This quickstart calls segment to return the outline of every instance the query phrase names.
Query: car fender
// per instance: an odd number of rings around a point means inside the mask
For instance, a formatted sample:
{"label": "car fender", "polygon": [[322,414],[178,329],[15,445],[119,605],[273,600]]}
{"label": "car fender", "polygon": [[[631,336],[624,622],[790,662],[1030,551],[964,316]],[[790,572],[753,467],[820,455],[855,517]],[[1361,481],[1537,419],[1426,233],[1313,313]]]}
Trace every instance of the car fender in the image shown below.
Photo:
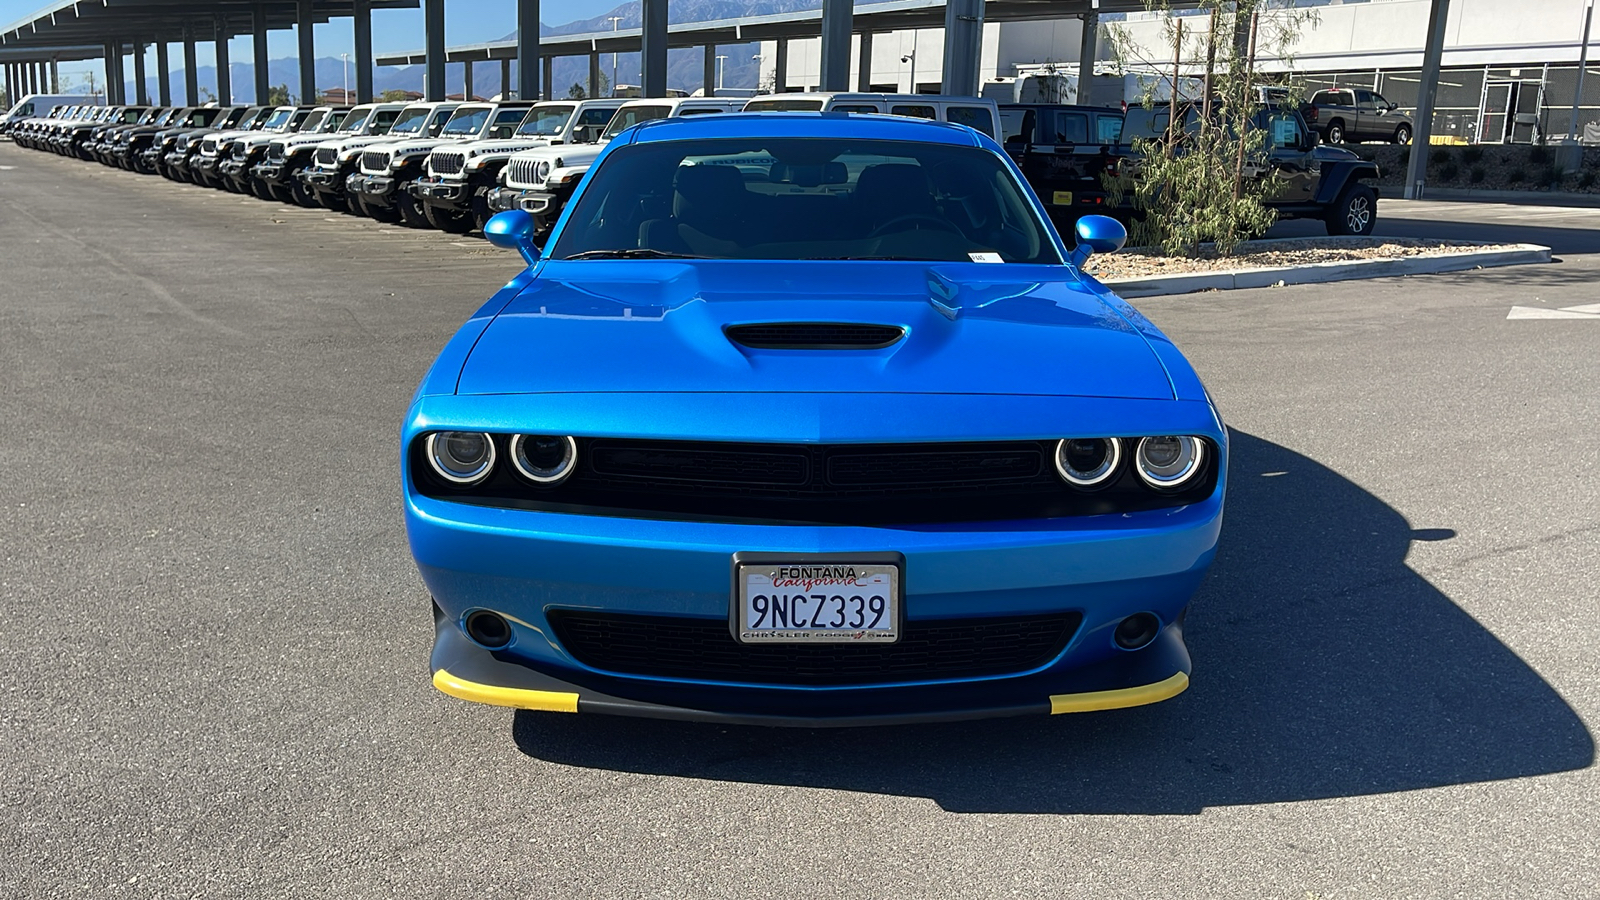
{"label": "car fender", "polygon": [[1330,205],[1335,202],[1348,184],[1369,179],[1376,182],[1380,174],[1376,164],[1363,160],[1351,161],[1324,161],[1321,168],[1315,200],[1319,204]]}

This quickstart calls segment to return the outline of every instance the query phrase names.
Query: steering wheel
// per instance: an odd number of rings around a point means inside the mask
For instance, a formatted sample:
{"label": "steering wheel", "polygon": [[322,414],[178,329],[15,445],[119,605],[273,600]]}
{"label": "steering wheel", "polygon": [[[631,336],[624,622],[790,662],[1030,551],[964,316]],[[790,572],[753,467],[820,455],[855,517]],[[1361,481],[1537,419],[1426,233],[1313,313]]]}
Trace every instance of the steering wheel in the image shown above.
{"label": "steering wheel", "polygon": [[959,234],[958,230],[953,224],[942,218],[928,213],[908,213],[893,218],[879,225],[870,232],[869,237],[877,237],[894,227],[903,223],[922,221],[929,223],[944,231]]}

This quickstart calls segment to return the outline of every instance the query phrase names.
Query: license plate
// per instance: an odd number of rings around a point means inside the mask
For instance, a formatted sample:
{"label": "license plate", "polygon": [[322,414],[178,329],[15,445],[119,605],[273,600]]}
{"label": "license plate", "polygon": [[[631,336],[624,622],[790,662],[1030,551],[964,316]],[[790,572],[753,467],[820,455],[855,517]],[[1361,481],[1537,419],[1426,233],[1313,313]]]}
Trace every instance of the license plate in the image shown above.
{"label": "license plate", "polygon": [[1052,201],[1053,205],[1068,206],[1072,205],[1074,200],[1073,192],[1067,191],[1054,191]]}
{"label": "license plate", "polygon": [[742,554],[736,557],[732,631],[741,643],[892,643],[899,639],[902,623],[902,563],[897,555],[890,557],[881,554],[863,557],[762,557],[754,560]]}

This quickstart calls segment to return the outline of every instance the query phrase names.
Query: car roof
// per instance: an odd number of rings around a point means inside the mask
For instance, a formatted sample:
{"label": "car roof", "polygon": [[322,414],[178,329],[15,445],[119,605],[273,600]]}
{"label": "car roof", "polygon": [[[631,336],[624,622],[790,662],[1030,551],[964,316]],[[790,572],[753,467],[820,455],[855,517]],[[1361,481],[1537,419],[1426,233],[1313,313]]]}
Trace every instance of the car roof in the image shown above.
{"label": "car roof", "polygon": [[978,144],[975,132],[963,126],[910,117],[845,113],[799,112],[757,112],[681,117],[654,120],[635,126],[633,142],[642,142],[723,138],[845,138],[931,142],[974,146]]}

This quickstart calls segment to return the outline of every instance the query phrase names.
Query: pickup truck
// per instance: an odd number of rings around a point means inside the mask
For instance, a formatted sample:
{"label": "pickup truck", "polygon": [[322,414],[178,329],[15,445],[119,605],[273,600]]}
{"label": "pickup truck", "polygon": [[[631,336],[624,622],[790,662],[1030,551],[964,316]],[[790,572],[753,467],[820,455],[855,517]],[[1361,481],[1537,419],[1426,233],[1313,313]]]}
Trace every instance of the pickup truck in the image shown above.
{"label": "pickup truck", "polygon": [[346,185],[349,177],[357,172],[365,148],[404,135],[418,136],[438,134],[458,104],[450,103],[377,104],[362,133],[352,136],[325,140],[316,146],[310,166],[299,175],[303,187],[314,196],[319,205],[327,209],[362,214],[355,204],[358,198],[347,196]]}
{"label": "pickup truck", "polygon": [[[1258,108],[1254,118],[1256,126],[1267,130],[1267,143],[1261,155],[1248,166],[1253,177],[1274,177],[1282,180],[1282,187],[1267,204],[1282,218],[1320,218],[1330,235],[1367,235],[1375,227],[1378,195],[1373,183],[1379,178],[1378,166],[1345,149],[1319,143],[1317,133],[1309,128],[1298,110],[1285,106]],[[1123,171],[1124,164],[1136,169],[1139,160],[1129,145],[1136,137],[1162,141],[1168,133],[1169,108],[1159,105],[1152,109],[1133,107],[1126,113],[1122,144],[1111,152],[1115,171]],[[1185,131],[1201,113],[1192,103],[1179,106],[1179,116]],[[1135,212],[1125,199],[1124,205],[1112,212],[1120,218],[1129,219]]]}
{"label": "pickup truck", "polygon": [[504,128],[513,134],[532,106],[532,102],[462,103],[437,135],[382,142],[368,147],[362,153],[360,171],[347,179],[346,190],[350,195],[359,197],[361,210],[379,221],[403,221],[408,227],[425,228],[431,225],[422,206],[409,189],[410,183],[421,177],[429,155],[440,146],[483,139]]}
{"label": "pickup truck", "polygon": [[1410,116],[1399,111],[1398,105],[1387,100],[1375,91],[1345,88],[1317,91],[1302,109],[1307,123],[1318,132],[1327,143],[1334,144],[1371,140],[1389,142],[1400,145],[1409,144],[1414,131],[1414,122]]}
{"label": "pickup truck", "polygon": [[734,112],[742,109],[746,101],[738,98],[684,98],[675,97],[631,101],[621,104],[596,143],[573,146],[549,146],[521,152],[511,156],[501,174],[501,186],[487,194],[488,207],[494,212],[521,209],[534,215],[540,233],[547,233],[580,180],[611,138],[627,128],[645,121],[681,116]]}
{"label": "pickup truck", "polygon": [[449,233],[464,233],[475,228],[480,231],[494,213],[489,207],[487,196],[496,186],[501,170],[515,153],[541,147],[595,143],[625,99],[604,98],[587,100],[548,101],[535,104],[519,126],[485,139],[436,148],[428,158],[427,173],[410,184],[411,194],[422,203],[427,220],[436,227]]}
{"label": "pickup truck", "polygon": [[999,107],[1002,145],[1021,170],[1060,232],[1068,235],[1080,216],[1106,212],[1107,194],[1101,176],[1127,148],[1120,145],[1125,114],[1120,109],[1060,104],[1005,104]]}

